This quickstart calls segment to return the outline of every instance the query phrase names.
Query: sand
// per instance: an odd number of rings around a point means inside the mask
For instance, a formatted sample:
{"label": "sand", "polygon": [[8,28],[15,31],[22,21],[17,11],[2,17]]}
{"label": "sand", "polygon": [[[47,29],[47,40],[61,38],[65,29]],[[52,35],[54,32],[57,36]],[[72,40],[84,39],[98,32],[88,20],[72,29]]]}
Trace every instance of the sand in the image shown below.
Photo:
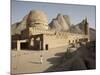
{"label": "sand", "polygon": [[[46,50],[42,51],[38,51],[34,50],[32,51],[26,50],[22,50],[18,51],[12,50],[12,56],[11,54],[12,59],[11,59],[12,61],[11,64],[12,62],[11,67],[11,72],[12,74],[27,73],[32,73],[43,72],[49,68],[50,67],[54,65],[54,64],[58,64],[60,59],[58,55],[57,57],[56,54],[63,53],[65,53],[67,48],[68,47],[58,47],[60,48],[51,49],[47,51]],[[41,65],[40,61],[40,57],[41,53],[43,56],[43,62]],[[51,58],[55,58],[54,57],[58,59],[53,59]],[[53,61],[53,63],[50,62]]]}

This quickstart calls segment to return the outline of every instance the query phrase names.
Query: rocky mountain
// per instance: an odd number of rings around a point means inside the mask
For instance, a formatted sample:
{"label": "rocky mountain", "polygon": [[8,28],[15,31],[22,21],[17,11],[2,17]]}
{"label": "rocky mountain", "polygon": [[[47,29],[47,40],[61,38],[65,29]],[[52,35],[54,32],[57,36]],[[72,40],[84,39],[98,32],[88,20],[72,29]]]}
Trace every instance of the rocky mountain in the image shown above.
{"label": "rocky mountain", "polygon": [[[71,27],[71,29],[74,29],[70,31],[74,32],[76,32],[74,31],[79,32],[79,30],[82,34],[84,31],[84,21],[86,20],[83,20],[83,21],[75,25],[72,25],[76,28]],[[96,30],[92,28],[89,27],[89,32],[90,40],[92,41],[96,41]]]}
{"label": "rocky mountain", "polygon": [[70,29],[70,25],[71,25],[69,16],[67,15],[58,14],[56,18],[52,20],[50,24],[49,23],[50,28],[55,30],[58,31],[68,31]]}
{"label": "rocky mountain", "polygon": [[[51,30],[52,29],[53,29],[57,31],[68,31],[74,33],[79,33],[84,34],[84,24],[87,20],[88,19],[84,19],[79,23],[75,25],[73,25],[71,24],[69,16],[67,15],[58,14],[56,18],[53,19],[49,25]],[[91,40],[96,40],[96,37],[93,35],[96,35],[96,30],[92,28],[89,28],[90,41]]]}
{"label": "rocky mountain", "polygon": [[21,34],[21,31],[25,29],[26,27],[26,21],[28,16],[26,15],[23,19],[22,21],[15,23],[11,25],[11,35],[17,34]]}
{"label": "rocky mountain", "polygon": [[75,33],[83,33],[83,32],[78,25],[72,25],[70,28],[70,32]]}
{"label": "rocky mountain", "polygon": [[[68,31],[70,29],[70,25],[71,25],[69,16],[67,15],[58,14],[57,17],[58,18],[53,19],[49,25],[51,30],[52,29],[59,31]],[[27,20],[26,22],[28,15],[26,15],[22,20],[22,21],[15,23],[11,25],[11,35],[18,34],[20,34],[22,30],[24,30],[26,28]]]}
{"label": "rocky mountain", "polygon": [[83,21],[80,23],[76,25],[72,25],[70,21],[70,17],[67,15],[58,14],[56,18],[53,19],[49,25],[51,30],[52,29],[53,29],[57,31],[69,31],[73,33],[82,33],[83,31],[83,24],[84,26]]}

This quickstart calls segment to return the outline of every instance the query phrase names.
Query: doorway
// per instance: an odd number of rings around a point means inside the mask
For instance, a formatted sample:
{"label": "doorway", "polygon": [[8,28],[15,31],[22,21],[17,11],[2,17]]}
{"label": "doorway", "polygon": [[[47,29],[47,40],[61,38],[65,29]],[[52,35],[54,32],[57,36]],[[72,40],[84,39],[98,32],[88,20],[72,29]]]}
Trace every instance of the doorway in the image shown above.
{"label": "doorway", "polygon": [[46,50],[48,50],[48,44],[46,44],[45,47]]}

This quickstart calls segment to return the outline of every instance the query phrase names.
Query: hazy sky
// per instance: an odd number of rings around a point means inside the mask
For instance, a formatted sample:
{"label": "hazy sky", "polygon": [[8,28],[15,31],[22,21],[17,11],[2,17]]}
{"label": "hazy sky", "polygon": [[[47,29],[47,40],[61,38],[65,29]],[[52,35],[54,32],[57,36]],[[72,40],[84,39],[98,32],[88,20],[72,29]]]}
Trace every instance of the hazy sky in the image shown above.
{"label": "hazy sky", "polygon": [[72,25],[73,24],[76,24],[82,21],[85,17],[86,15],[88,20],[88,21],[90,25],[90,27],[95,28],[96,20],[95,22],[96,15],[95,17],[96,11],[95,13],[96,8],[95,6],[85,5],[76,5],[64,4],[50,3],[45,3],[41,2],[43,3],[37,2],[28,2],[28,1],[26,2],[22,1],[18,1],[12,0],[12,8],[11,6],[12,10],[12,17],[11,15],[12,19],[12,24],[16,22],[18,22],[22,20],[24,16],[28,14],[30,11],[31,10],[41,10],[45,12],[47,14],[49,22],[54,18],[56,17],[58,13],[60,13],[64,15],[69,15],[71,20]]}

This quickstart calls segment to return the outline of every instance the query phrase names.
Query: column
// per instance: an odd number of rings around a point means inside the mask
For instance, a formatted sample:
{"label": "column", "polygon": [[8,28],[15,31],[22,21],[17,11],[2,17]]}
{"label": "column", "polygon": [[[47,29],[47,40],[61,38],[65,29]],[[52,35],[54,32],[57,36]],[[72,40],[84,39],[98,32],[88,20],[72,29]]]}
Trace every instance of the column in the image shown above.
{"label": "column", "polygon": [[20,51],[20,41],[18,39],[17,44],[17,51]]}

